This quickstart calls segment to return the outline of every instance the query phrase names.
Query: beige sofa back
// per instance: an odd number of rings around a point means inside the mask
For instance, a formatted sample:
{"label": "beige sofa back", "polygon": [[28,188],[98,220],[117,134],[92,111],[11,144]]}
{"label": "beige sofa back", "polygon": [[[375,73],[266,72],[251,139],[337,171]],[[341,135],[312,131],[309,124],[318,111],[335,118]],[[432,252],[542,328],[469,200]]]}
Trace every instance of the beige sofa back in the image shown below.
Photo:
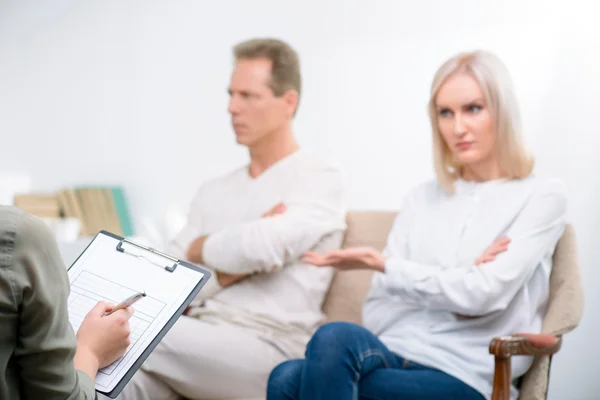
{"label": "beige sofa back", "polygon": [[[370,287],[371,279],[373,272],[365,270],[356,270],[354,271],[336,271],[333,280],[323,306],[328,322],[335,321],[347,321],[362,324],[362,305]],[[347,230],[344,241],[343,247],[371,246],[381,251],[385,247],[388,235],[394,221],[397,212],[348,212],[347,217]]]}

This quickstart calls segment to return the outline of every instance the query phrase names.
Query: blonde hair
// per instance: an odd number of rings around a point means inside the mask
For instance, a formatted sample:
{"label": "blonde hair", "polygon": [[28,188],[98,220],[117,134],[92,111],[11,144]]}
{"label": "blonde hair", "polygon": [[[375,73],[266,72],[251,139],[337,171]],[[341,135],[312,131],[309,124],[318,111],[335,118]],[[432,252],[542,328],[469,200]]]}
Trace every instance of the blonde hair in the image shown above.
{"label": "blonde hair", "polygon": [[507,179],[523,179],[531,174],[534,164],[534,159],[524,146],[521,133],[521,120],[516,96],[510,76],[504,64],[494,55],[485,51],[476,51],[469,53],[461,53],[449,59],[439,68],[434,77],[431,88],[431,96],[428,106],[433,138],[433,151],[434,167],[439,184],[450,193],[454,193],[454,182],[460,177],[461,167],[454,159],[439,130],[436,103],[436,98],[439,90],[449,77],[461,73],[466,73],[477,81],[484,95],[486,103],[492,115],[497,141],[496,149],[501,170]]}

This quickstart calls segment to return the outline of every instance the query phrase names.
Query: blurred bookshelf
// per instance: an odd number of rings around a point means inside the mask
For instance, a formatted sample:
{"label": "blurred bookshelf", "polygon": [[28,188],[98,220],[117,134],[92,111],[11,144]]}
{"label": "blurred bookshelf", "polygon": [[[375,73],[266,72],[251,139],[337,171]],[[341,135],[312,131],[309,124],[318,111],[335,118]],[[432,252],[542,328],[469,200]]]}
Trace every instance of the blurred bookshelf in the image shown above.
{"label": "blurred bookshelf", "polygon": [[53,193],[28,191],[24,193],[15,193],[13,197],[13,205],[42,219],[48,225],[55,235],[63,259],[67,267],[73,263],[93,238],[102,229],[126,237],[132,237],[135,233],[124,189],[119,186],[77,186],[61,189]]}
{"label": "blurred bookshelf", "polygon": [[13,205],[44,220],[54,233],[64,260],[67,266],[71,265],[92,239],[102,229],[124,237],[132,237],[135,233],[124,189],[119,186],[76,186],[78,187],[65,188],[52,193],[30,192],[13,194]]}
{"label": "blurred bookshelf", "polygon": [[[61,223],[71,223],[70,231],[58,239],[67,240],[73,240],[79,237],[94,236],[99,230],[106,230],[121,236],[130,237],[134,235],[134,230],[125,195],[123,188],[118,186],[102,187],[92,187],[87,186],[62,189],[55,193],[32,193],[14,194],[13,205],[45,220],[57,234],[60,234]],[[78,224],[73,222],[78,220]]]}

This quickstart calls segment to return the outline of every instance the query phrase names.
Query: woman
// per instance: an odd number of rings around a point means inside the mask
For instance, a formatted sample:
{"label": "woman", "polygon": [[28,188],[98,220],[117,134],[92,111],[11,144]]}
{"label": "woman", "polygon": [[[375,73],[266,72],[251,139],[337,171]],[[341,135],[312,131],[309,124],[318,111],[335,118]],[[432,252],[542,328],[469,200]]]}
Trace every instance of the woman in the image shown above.
{"label": "woman", "polygon": [[42,221],[16,208],[0,206],[0,399],[64,400],[95,399],[94,380],[98,369],[108,365],[123,355],[129,344],[129,321],[133,309],[120,310],[104,318],[104,313],[111,310],[111,304],[99,303],[89,312],[80,326],[76,338],[68,319],[67,306],[69,284],[66,270],[51,232]]}
{"label": "woman", "polygon": [[[284,362],[271,373],[268,389],[268,399],[482,399],[491,397],[494,363],[487,350],[491,338],[523,331],[539,333],[547,300],[553,250],[563,231],[566,208],[565,190],[558,182],[532,176],[533,162],[521,144],[519,114],[509,76],[501,62],[492,54],[480,51],[455,56],[442,65],[434,77],[429,106],[433,137],[434,162],[437,180],[417,187],[409,193],[391,231],[384,254],[370,248],[354,248],[322,254],[306,253],[303,261],[318,266],[333,266],[339,269],[367,268],[375,271],[370,292],[364,306],[364,327],[340,322],[327,324],[319,328],[307,346],[306,359]],[[513,360],[512,374],[514,378],[524,375],[532,359],[520,357]],[[517,397],[517,389],[513,387],[511,397]]]}

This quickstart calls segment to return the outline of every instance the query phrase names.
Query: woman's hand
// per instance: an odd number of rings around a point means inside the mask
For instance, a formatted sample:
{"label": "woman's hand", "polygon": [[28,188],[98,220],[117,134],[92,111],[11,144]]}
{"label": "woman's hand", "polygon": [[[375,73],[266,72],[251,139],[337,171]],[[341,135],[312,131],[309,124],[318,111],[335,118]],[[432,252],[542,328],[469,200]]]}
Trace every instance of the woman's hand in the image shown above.
{"label": "woman's hand", "polygon": [[[489,262],[494,261],[497,255],[508,250],[508,244],[510,243],[510,239],[506,236],[500,238],[493,242],[475,262],[476,266],[479,266],[485,263]],[[473,319],[479,317],[467,316],[459,314],[455,314],[459,320],[466,320]]]}
{"label": "woman's hand", "polygon": [[495,260],[495,259],[498,254],[508,250],[508,244],[510,243],[510,239],[508,237],[504,236],[493,242],[476,261],[475,264],[478,266],[484,263],[490,262]]}
{"label": "woman's hand", "polygon": [[113,305],[105,302],[99,302],[85,317],[77,333],[77,349],[75,357],[75,368],[85,371],[93,380],[98,370],[99,369],[109,365],[123,355],[130,344],[130,331],[129,320],[133,313],[133,309],[129,307],[125,309],[119,310],[108,316],[103,315],[112,310]]}
{"label": "woman's hand", "polygon": [[300,261],[317,266],[331,266],[341,270],[364,269],[372,269],[377,271],[384,272],[386,259],[380,252],[370,247],[356,247],[331,251],[324,254],[320,254],[313,252],[305,252]]}

